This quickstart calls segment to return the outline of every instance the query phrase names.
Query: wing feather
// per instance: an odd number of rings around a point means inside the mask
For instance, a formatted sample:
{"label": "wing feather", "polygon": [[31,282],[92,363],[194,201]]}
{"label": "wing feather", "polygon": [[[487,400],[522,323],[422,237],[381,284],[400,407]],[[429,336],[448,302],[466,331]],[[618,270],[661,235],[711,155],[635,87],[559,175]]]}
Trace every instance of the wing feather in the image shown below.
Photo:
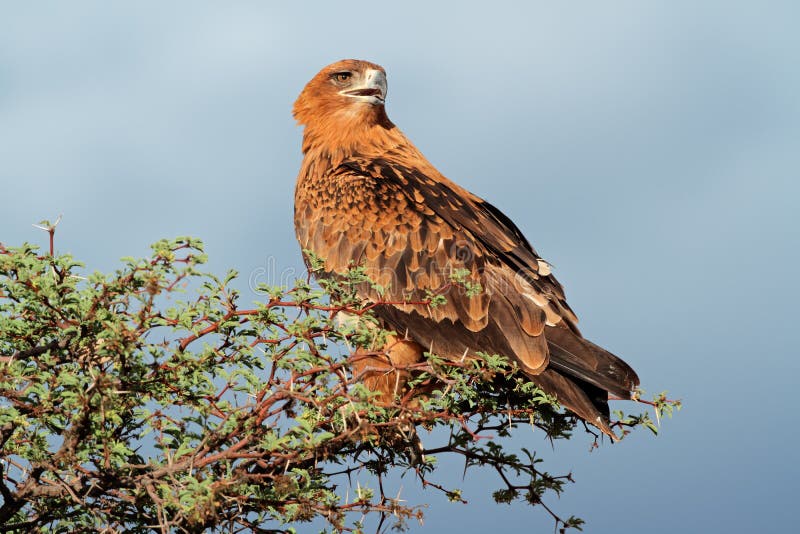
{"label": "wing feather", "polygon": [[[433,167],[408,163],[399,155],[379,158],[352,157],[321,176],[307,177],[296,193],[296,229],[301,245],[323,259],[329,276],[339,276],[355,265],[362,265],[370,278],[386,290],[382,295],[366,283],[359,288],[361,298],[391,303],[377,307],[376,312],[393,330],[405,332],[416,342],[444,357],[457,358],[473,351],[503,354],[514,358],[522,368],[542,389],[558,396],[561,403],[609,434],[607,392],[626,398],[638,383],[637,375],[622,360],[582,338],[576,325],[577,318],[566,302],[563,289],[551,273],[549,264],[540,257],[512,221],[496,208],[441,176]],[[473,295],[450,283],[453,272],[466,269],[468,281],[482,285],[483,291]],[[445,291],[446,303],[436,307],[413,303],[425,301],[431,292]]]}
{"label": "wing feather", "polygon": [[[360,261],[371,279],[387,290],[384,296],[365,286],[360,290],[364,299],[395,301],[424,301],[430,292],[445,291],[446,303],[435,307],[423,305],[395,305],[405,313],[411,310],[438,323],[446,321],[463,326],[452,330],[453,357],[475,350],[498,352],[497,339],[504,339],[503,344],[528,372],[538,372],[547,365],[548,349],[542,335],[545,314],[538,307],[530,305],[512,291],[513,277],[496,250],[513,245],[500,229],[493,229],[498,244],[476,236],[485,222],[482,209],[449,187],[439,188],[436,181],[386,160],[351,159],[330,171],[325,177],[326,187],[316,188],[299,202],[311,206],[311,215],[306,208],[302,220],[297,220],[298,238],[325,261],[326,270],[332,275],[342,273]],[[451,276],[458,270],[469,271],[468,280],[480,285],[487,290],[473,295],[458,286],[451,286]],[[359,210],[348,210],[347,216],[324,216],[341,211],[341,207],[359,205]],[[475,346],[473,333],[485,331],[490,326],[490,330],[482,333],[488,340]],[[364,229],[369,229],[369,239],[364,240]],[[476,214],[474,221],[466,216],[472,211]],[[551,294],[557,296],[556,285],[552,285]],[[458,336],[465,326],[468,333]]]}

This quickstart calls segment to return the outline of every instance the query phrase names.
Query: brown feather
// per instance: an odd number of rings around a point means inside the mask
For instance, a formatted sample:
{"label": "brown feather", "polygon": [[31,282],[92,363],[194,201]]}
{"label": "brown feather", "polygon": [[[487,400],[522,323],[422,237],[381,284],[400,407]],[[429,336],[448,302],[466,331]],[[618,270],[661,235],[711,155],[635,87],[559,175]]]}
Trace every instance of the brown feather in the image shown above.
{"label": "brown feather", "polygon": [[[294,116],[305,127],[303,141],[304,160],[298,178],[295,196],[295,226],[300,245],[325,261],[325,276],[339,276],[355,265],[362,265],[370,277],[387,290],[382,296],[366,284],[360,290],[360,297],[374,301],[423,302],[431,291],[445,291],[446,303],[435,307],[418,304],[382,305],[375,310],[387,326],[399,332],[408,332],[409,339],[447,359],[478,351],[501,354],[514,359],[528,376],[572,411],[608,433],[608,391],[624,399],[639,382],[634,371],[620,359],[582,338],[577,327],[577,318],[567,304],[562,287],[514,223],[498,209],[442,176],[386,116],[384,105],[353,100],[341,94],[330,75],[345,70],[363,78],[367,69],[384,70],[375,64],[356,60],[345,60],[326,67],[307,84],[294,106]],[[470,297],[461,287],[450,287],[450,277],[456,270],[469,271],[469,281],[480,284],[484,292]],[[373,376],[366,384],[385,389],[383,381]]]}

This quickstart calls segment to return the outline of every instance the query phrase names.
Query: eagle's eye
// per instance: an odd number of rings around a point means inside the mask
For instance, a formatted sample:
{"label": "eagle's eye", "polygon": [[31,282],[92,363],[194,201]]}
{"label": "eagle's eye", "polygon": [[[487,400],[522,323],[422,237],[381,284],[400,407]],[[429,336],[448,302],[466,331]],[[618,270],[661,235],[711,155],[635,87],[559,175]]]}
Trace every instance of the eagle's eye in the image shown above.
{"label": "eagle's eye", "polygon": [[351,72],[347,71],[342,71],[344,72],[338,72],[333,75],[334,78],[337,82],[342,83],[346,82],[351,78],[353,74]]}

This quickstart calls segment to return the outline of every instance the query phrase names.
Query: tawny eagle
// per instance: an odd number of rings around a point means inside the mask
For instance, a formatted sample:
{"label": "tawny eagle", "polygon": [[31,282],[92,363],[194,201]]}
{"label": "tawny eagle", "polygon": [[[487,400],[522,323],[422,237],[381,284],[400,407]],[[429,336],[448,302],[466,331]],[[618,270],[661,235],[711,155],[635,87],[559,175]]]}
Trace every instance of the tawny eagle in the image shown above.
{"label": "tawny eagle", "polygon": [[[563,288],[518,228],[502,211],[443,176],[388,118],[384,104],[387,93],[386,73],[381,66],[361,60],[343,60],[323,68],[305,87],[294,104],[294,117],[304,127],[302,147],[304,157],[297,181],[295,197],[295,227],[300,246],[324,261],[324,276],[338,276],[354,266],[363,266],[373,281],[386,289],[382,296],[365,284],[360,291],[363,299],[395,303],[376,307],[377,316],[398,335],[386,349],[384,368],[420,361],[427,350],[444,358],[457,359],[478,351],[510,357],[537,386],[556,397],[561,404],[610,436],[608,395],[629,400],[640,380],[626,362],[582,337],[576,325],[577,319],[565,300]],[[448,286],[454,272],[468,272],[467,281],[480,284],[481,292],[448,291],[445,304],[434,307],[423,304],[430,292]],[[388,394],[397,384],[397,374],[386,373],[366,381],[368,386]]]}

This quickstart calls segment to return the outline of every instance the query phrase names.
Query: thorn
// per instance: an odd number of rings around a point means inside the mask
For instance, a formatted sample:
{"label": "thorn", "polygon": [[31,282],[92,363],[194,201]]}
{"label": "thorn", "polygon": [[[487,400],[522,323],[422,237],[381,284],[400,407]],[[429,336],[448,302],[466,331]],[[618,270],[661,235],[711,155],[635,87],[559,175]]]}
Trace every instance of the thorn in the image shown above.
{"label": "thorn", "polygon": [[47,232],[54,231],[62,219],[63,215],[59,215],[55,222],[50,225],[49,227],[45,227],[38,224],[32,224],[32,226],[38,229],[40,229]]}
{"label": "thorn", "polygon": [[[63,216],[64,215],[59,215],[55,222],[48,227],[44,227],[37,224],[33,224],[34,227],[45,231],[49,234],[49,248],[51,258],[54,254],[54,236],[57,225],[59,224]],[[53,267],[53,273],[55,274],[55,267]]]}

